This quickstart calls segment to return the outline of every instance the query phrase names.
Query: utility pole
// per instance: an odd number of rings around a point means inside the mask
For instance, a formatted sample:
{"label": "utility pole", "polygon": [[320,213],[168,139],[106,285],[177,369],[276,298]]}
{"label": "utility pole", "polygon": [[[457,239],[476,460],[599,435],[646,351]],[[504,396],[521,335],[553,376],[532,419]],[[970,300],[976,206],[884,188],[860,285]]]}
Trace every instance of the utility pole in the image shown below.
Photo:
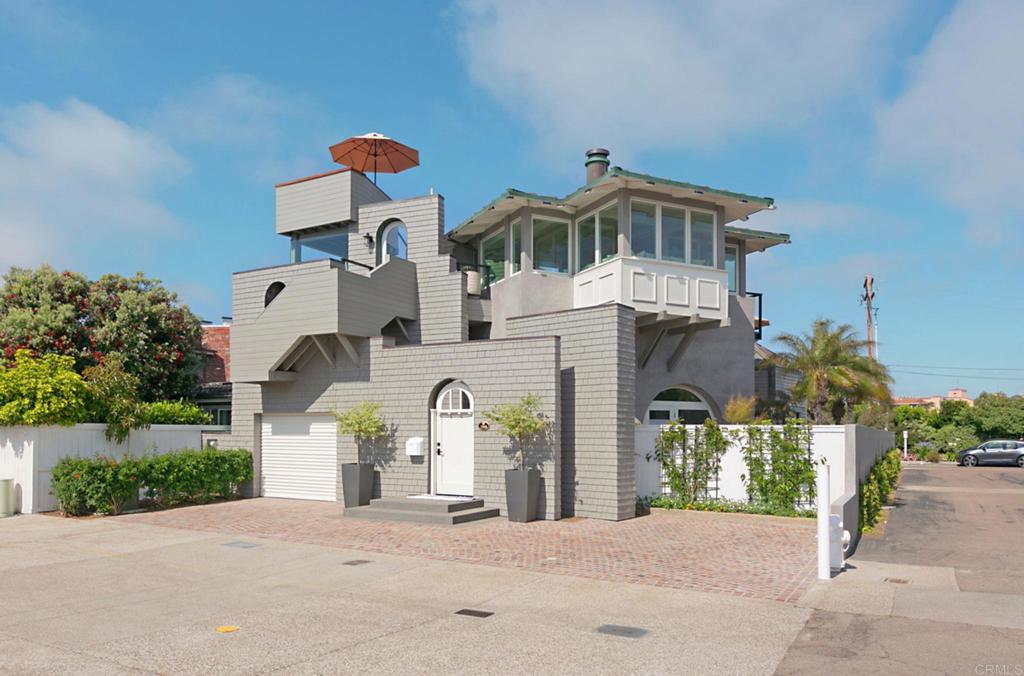
{"label": "utility pole", "polygon": [[875,294],[873,286],[874,284],[873,276],[869,275],[865,276],[863,285],[864,291],[860,299],[862,303],[866,305],[867,331],[867,338],[868,354],[869,358],[876,359],[876,341],[874,323],[874,314],[872,305]]}

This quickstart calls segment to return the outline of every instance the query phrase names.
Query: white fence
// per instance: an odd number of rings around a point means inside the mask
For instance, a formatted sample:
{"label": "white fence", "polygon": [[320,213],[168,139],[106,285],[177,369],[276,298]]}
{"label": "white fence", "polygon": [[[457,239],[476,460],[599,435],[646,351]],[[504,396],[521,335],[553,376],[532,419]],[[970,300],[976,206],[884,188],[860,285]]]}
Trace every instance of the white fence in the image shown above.
{"label": "white fence", "polygon": [[[823,459],[830,467],[829,475],[831,511],[842,518],[844,529],[850,532],[853,539],[851,549],[857,545],[859,514],[858,491],[860,483],[877,460],[888,450],[894,447],[894,433],[857,425],[816,425],[812,427],[811,451],[815,460]],[[661,467],[654,457],[656,439],[662,427],[658,425],[637,425],[635,439],[637,496],[644,497],[666,493]],[[712,497],[737,501],[747,501],[746,485],[742,477],[748,473],[739,442],[733,441],[729,446],[722,458]],[[741,425],[722,425],[728,439],[731,431],[746,429]]]}
{"label": "white fence", "polygon": [[56,502],[50,486],[52,468],[60,458],[66,456],[91,457],[101,454],[116,458],[128,455],[139,456],[149,453],[161,453],[188,448],[201,448],[203,431],[227,431],[227,427],[203,425],[154,425],[147,429],[132,431],[125,443],[108,442],[104,435],[106,424],[87,423],[68,427],[52,426],[32,427],[24,426],[0,427],[0,479],[13,478],[15,483],[16,511],[24,513],[56,510]]}

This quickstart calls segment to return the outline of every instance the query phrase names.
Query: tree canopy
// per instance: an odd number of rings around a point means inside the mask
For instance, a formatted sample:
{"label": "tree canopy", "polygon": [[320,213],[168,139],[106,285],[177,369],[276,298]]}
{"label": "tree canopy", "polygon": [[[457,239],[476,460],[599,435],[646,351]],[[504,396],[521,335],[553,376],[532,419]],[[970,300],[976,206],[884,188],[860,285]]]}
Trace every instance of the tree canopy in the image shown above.
{"label": "tree canopy", "polygon": [[125,371],[139,379],[139,395],[147,402],[191,396],[197,379],[200,361],[198,350],[201,328],[200,320],[157,280],[149,279],[139,273],[132,277],[110,274],[92,282],[78,272],[59,272],[46,264],[37,269],[12,268],[4,277],[0,293],[0,362],[11,364],[18,350],[26,349],[36,354],[50,354],[70,357],[77,372],[81,374],[86,368],[100,364],[108,355],[119,355]]}
{"label": "tree canopy", "polygon": [[848,324],[836,325],[831,320],[818,319],[813,324],[810,332],[802,335],[781,334],[776,340],[784,346],[786,351],[778,354],[775,359],[781,366],[799,372],[800,379],[794,389],[794,396],[805,401],[809,415],[816,424],[842,421],[855,404],[870,402],[887,403],[891,401],[889,386],[892,380],[885,366],[864,354],[867,343],[859,338],[853,328]]}

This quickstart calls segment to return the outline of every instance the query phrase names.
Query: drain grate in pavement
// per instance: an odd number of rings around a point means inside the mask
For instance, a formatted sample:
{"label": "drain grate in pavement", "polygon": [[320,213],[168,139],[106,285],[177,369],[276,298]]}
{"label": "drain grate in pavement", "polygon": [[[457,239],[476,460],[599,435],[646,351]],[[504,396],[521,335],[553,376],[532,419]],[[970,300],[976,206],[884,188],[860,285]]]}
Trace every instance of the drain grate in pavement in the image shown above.
{"label": "drain grate in pavement", "polygon": [[459,610],[455,612],[456,615],[460,615],[478,618],[484,618],[492,616],[494,613],[489,611],[485,611],[472,609],[464,609]]}
{"label": "drain grate in pavement", "polygon": [[895,584],[909,584],[910,580],[905,578],[885,577],[884,581]]}
{"label": "drain grate in pavement", "polygon": [[596,632],[604,634],[614,636],[629,638],[639,638],[647,634],[648,630],[642,628],[636,627],[608,624],[604,624],[597,627]]}
{"label": "drain grate in pavement", "polygon": [[256,543],[240,541],[236,541],[234,542],[225,543],[221,546],[243,549],[249,549],[259,547],[260,545]]}
{"label": "drain grate in pavement", "polygon": [[349,560],[342,563],[342,565],[351,566],[355,566],[364,565],[372,562],[368,560],[358,559],[352,559],[354,560]]}

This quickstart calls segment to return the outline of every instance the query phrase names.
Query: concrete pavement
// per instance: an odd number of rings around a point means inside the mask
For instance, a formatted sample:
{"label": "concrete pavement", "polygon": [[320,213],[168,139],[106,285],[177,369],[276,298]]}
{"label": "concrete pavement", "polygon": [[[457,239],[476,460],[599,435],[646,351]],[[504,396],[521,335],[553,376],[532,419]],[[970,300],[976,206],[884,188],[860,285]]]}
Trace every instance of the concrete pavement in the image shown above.
{"label": "concrete pavement", "polygon": [[[786,603],[419,558],[395,556],[223,534],[186,531],[110,519],[69,520],[39,515],[0,520],[0,593],[7,618],[0,639],[0,671],[7,673],[321,673],[689,673],[772,673],[811,611]],[[598,632],[604,624],[635,629],[638,639]],[[485,619],[454,614],[463,607],[495,613]],[[238,625],[237,632],[221,634],[217,626]]]}
{"label": "concrete pavement", "polygon": [[[288,540],[286,536],[258,537],[232,520],[219,530],[191,530],[155,525],[144,519],[71,520],[39,515],[0,520],[0,600],[6,616],[0,635],[0,673],[409,673],[766,674],[877,673],[1024,674],[1024,601],[1016,584],[1022,499],[1014,492],[1024,475],[941,467],[909,468],[883,536],[865,538],[847,571],[827,583],[817,583],[797,604],[616,580],[611,569],[601,579]],[[728,555],[727,541],[706,554],[709,562]],[[450,546],[471,546],[470,531],[460,531]],[[457,615],[459,609],[484,610],[488,617]],[[237,632],[217,633],[223,625],[238,626]]]}

